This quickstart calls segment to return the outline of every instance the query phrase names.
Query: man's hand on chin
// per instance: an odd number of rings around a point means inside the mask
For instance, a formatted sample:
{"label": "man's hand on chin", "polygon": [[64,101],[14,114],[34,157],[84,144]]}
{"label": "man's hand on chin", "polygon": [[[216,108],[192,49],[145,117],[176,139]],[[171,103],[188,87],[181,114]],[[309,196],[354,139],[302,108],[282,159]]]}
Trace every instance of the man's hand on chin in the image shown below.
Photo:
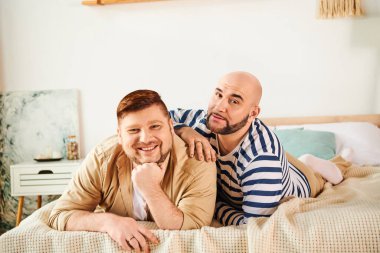
{"label": "man's hand on chin", "polygon": [[168,229],[175,230],[180,229],[183,223],[184,216],[181,210],[177,207],[172,202],[165,193],[161,187],[161,183],[163,179],[166,170],[163,165],[159,165],[156,163],[144,163],[146,164],[137,165],[132,171],[132,180],[134,185],[142,195],[146,202],[149,208],[149,210],[155,222],[159,228],[164,229]]}
{"label": "man's hand on chin", "polygon": [[137,165],[132,171],[132,180],[134,184],[138,189],[144,197],[149,196],[149,194],[154,194],[159,189],[161,189],[161,185],[160,185],[163,179],[165,173],[165,169],[161,168],[157,163],[143,163],[145,164]]}

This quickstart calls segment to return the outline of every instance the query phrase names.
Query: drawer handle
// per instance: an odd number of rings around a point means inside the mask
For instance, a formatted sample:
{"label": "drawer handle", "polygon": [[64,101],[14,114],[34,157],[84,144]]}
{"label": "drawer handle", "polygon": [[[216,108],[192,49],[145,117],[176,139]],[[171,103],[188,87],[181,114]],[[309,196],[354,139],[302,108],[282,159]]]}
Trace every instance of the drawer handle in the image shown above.
{"label": "drawer handle", "polygon": [[55,174],[50,170],[42,170],[37,173],[39,174]]}

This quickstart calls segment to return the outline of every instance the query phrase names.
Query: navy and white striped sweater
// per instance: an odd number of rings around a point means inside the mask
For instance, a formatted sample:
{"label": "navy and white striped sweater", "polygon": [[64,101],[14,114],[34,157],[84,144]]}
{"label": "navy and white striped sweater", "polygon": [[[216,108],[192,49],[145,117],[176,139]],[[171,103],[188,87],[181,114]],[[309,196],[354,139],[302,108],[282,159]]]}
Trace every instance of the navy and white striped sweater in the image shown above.
{"label": "navy and white striped sweater", "polygon": [[305,176],[296,168],[288,162],[283,148],[274,132],[266,126],[263,122],[256,118],[253,122],[247,134],[231,153],[223,156],[220,155],[216,135],[209,130],[206,125],[207,112],[203,110],[189,110],[179,109],[170,111],[170,114],[175,123],[175,127],[189,126],[208,139],[217,154],[217,168],[218,194],[215,213],[217,220],[224,225],[237,225],[246,223],[248,217],[255,217],[270,216],[276,209],[281,199],[287,196],[310,197],[310,186]]}

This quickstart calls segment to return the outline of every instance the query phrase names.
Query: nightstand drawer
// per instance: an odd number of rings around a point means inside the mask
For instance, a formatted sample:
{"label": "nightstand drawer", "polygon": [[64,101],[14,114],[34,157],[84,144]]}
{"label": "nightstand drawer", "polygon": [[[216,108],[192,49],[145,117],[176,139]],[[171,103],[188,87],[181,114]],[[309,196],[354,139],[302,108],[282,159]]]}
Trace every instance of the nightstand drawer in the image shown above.
{"label": "nightstand drawer", "polygon": [[80,161],[72,162],[73,161],[66,162],[47,163],[21,164],[11,166],[11,194],[14,196],[41,195],[57,195],[62,194],[72,177],[74,172],[79,168]]}

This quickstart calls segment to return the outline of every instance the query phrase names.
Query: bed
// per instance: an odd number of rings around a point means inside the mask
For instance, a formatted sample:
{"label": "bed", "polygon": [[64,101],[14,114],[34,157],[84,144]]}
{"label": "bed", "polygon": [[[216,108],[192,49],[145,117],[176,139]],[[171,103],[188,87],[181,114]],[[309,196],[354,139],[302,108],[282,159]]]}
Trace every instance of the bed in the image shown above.
{"label": "bed", "polygon": [[[319,142],[325,139],[319,134],[324,133],[333,134],[335,143],[334,155],[339,154],[348,148],[352,153],[353,164],[345,173],[343,182],[335,186],[327,183],[321,194],[316,198],[310,198],[304,199],[294,198],[281,204],[274,214],[269,218],[251,218],[247,225],[239,226],[218,227],[208,226],[196,230],[178,231],[158,230],[154,223],[141,222],[151,229],[161,242],[156,246],[150,245],[151,252],[380,252],[380,115],[374,115],[285,118],[270,118],[262,120],[281,134],[282,129],[287,134],[297,131],[303,131],[309,142],[307,145],[312,146],[314,142],[310,136],[316,136]],[[52,229],[46,225],[49,214],[55,203],[51,202],[43,207],[21,222],[19,226],[0,236],[0,252],[124,252],[107,234],[91,232],[60,232]],[[331,152],[331,145],[326,148]],[[320,145],[323,149],[327,145]],[[297,138],[291,137],[292,141]]]}

